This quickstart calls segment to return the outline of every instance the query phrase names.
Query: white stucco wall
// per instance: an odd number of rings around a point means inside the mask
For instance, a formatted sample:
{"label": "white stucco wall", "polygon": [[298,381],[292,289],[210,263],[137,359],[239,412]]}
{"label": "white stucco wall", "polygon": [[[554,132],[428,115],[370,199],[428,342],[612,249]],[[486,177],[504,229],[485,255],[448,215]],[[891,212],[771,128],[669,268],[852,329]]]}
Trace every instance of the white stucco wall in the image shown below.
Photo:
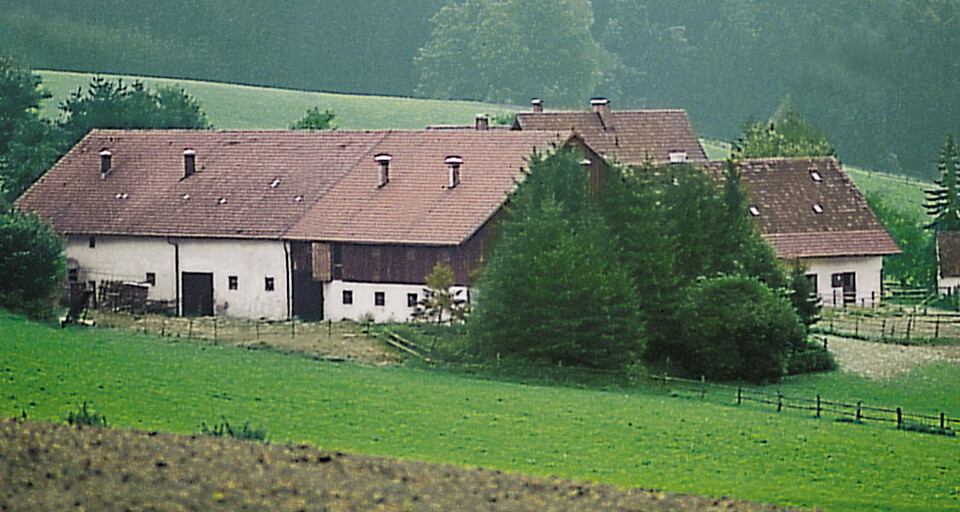
{"label": "white stucco wall", "polygon": [[954,295],[960,292],[960,277],[946,277],[948,278],[939,277],[938,286],[939,295],[943,296],[950,295]]}
{"label": "white stucco wall", "polygon": [[[179,269],[181,273],[188,272],[213,273],[214,314],[238,317],[254,318],[283,319],[287,317],[288,291],[286,256],[283,243],[278,241],[197,239],[174,239],[143,237],[95,236],[95,247],[89,247],[90,236],[70,236],[64,249],[67,257],[77,260],[81,270],[80,279],[84,281],[116,280],[144,282],[148,272],[156,273],[156,285],[151,287],[147,299],[172,301],[177,298],[176,249],[173,243],[179,245]],[[265,291],[265,277],[274,277],[274,291]],[[237,276],[237,290],[230,290],[228,284],[230,275]]]}
{"label": "white stucco wall", "polygon": [[878,256],[868,257],[844,257],[801,260],[807,266],[807,274],[817,274],[817,289],[824,306],[830,307],[835,305],[839,307],[843,307],[843,288],[832,288],[832,274],[851,272],[856,274],[856,306],[874,307],[879,305],[881,299],[882,265],[882,257]]}
{"label": "white stucco wall", "polygon": [[[372,318],[374,322],[405,322],[410,320],[415,308],[408,306],[407,294],[417,294],[417,301],[423,298],[424,285],[387,284],[333,281],[324,285],[324,318],[336,321],[347,319],[354,320],[362,320],[366,318]],[[383,306],[375,305],[375,292],[383,292],[385,301]],[[353,298],[352,304],[343,304],[343,294],[345,290],[351,291]],[[467,287],[453,287],[454,292],[461,291],[459,298],[467,299]]]}

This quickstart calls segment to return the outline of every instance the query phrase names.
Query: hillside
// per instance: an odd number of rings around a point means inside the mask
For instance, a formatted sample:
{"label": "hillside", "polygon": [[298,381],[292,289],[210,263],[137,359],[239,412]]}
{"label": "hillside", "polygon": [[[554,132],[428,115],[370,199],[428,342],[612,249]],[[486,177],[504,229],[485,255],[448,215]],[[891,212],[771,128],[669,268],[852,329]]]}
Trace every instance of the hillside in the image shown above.
{"label": "hillside", "polygon": [[[287,129],[311,107],[334,110],[337,126],[342,129],[422,129],[430,125],[472,125],[478,112],[493,116],[516,112],[518,108],[477,102],[432,100],[383,96],[336,94],[175,79],[106,75],[100,75],[112,80],[121,78],[125,81],[140,80],[150,87],[173,86],[181,88],[198,100],[213,125],[220,129]],[[53,71],[38,71],[43,80],[43,87],[54,96],[42,106],[42,116],[56,119],[58,105],[73,92],[88,85],[93,74]]]}

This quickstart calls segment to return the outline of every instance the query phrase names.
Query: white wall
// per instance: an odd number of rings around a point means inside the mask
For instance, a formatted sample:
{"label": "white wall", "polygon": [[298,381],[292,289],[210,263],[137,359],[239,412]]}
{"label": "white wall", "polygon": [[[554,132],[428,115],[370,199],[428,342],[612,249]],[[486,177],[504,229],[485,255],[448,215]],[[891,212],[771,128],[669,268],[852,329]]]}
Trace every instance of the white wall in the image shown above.
{"label": "white wall", "polygon": [[938,290],[940,296],[954,295],[958,293],[958,288],[960,288],[960,277],[950,277],[946,278],[940,277],[938,284]]}
{"label": "white wall", "polygon": [[[423,299],[424,285],[387,284],[333,281],[324,285],[324,318],[336,321],[347,319],[354,320],[361,320],[369,318],[378,323],[387,322],[405,322],[410,320],[415,308],[407,306],[407,294],[417,294],[417,300]],[[384,292],[385,302],[383,306],[375,305],[375,292]],[[343,303],[343,294],[345,290],[352,291],[353,303],[348,305]],[[453,292],[461,291],[459,298],[467,299],[467,287],[452,287]]]}
{"label": "white wall", "polygon": [[856,306],[874,307],[879,305],[881,299],[882,257],[878,256],[868,257],[848,257],[807,259],[801,260],[807,268],[807,274],[817,274],[817,289],[824,306],[830,307],[835,305],[839,307],[843,307],[843,288],[833,288],[831,278],[832,274],[851,272],[856,274]]}
{"label": "white wall", "polygon": [[[287,317],[288,291],[286,257],[283,243],[278,241],[195,239],[172,239],[179,247],[179,271],[213,273],[214,308],[217,315],[252,318],[283,319]],[[89,236],[70,236],[65,246],[66,255],[79,263],[81,281],[117,280],[144,282],[148,271],[156,274],[156,284],[148,291],[148,299],[173,301],[177,298],[176,247],[165,238],[109,236],[94,236],[95,247],[89,247]],[[265,291],[265,277],[274,277],[274,291]],[[237,276],[238,283],[237,290],[230,290],[228,284],[230,275]]]}

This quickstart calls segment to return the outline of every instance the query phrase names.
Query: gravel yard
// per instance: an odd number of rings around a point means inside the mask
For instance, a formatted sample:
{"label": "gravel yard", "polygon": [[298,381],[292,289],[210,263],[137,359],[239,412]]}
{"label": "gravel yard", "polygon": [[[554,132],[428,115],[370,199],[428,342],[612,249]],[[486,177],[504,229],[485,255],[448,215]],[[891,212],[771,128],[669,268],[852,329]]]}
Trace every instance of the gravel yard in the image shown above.
{"label": "gravel yard", "polygon": [[909,371],[918,366],[939,361],[949,361],[960,364],[960,346],[909,346],[887,343],[873,342],[827,335],[828,350],[834,355],[842,371],[852,372],[873,379],[887,379]]}

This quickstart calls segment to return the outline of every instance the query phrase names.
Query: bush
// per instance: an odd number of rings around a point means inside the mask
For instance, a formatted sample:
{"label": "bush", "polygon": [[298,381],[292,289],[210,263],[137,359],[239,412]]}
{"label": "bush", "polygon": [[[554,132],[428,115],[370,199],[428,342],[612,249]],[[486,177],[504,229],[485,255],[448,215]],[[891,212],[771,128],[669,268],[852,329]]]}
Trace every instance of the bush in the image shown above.
{"label": "bush", "polygon": [[65,273],[65,265],[61,241],[51,228],[33,214],[3,213],[0,217],[0,307],[25,314],[34,318],[48,318],[53,316],[52,298],[59,288]]}
{"label": "bush", "polygon": [[66,419],[67,423],[72,426],[94,426],[107,427],[108,425],[106,416],[88,409],[86,401],[84,401],[81,406],[76,412],[70,411]]}
{"label": "bush", "polygon": [[200,433],[204,435],[208,435],[216,437],[226,437],[249,440],[266,441],[267,437],[267,433],[265,429],[259,428],[250,428],[249,422],[245,422],[241,427],[237,428],[232,427],[226,419],[210,427],[204,422],[201,423]]}
{"label": "bush", "polygon": [[795,375],[818,372],[830,371],[836,368],[836,363],[830,352],[820,346],[812,343],[806,350],[797,351],[790,354],[787,360],[787,375]]}
{"label": "bush", "polygon": [[677,312],[678,339],[658,342],[658,348],[677,362],[687,375],[697,377],[702,375],[712,380],[740,380],[759,382],[778,379],[785,374],[788,355],[805,345],[804,328],[788,300],[779,295],[755,278],[736,276],[723,276],[702,280],[688,288]]}

